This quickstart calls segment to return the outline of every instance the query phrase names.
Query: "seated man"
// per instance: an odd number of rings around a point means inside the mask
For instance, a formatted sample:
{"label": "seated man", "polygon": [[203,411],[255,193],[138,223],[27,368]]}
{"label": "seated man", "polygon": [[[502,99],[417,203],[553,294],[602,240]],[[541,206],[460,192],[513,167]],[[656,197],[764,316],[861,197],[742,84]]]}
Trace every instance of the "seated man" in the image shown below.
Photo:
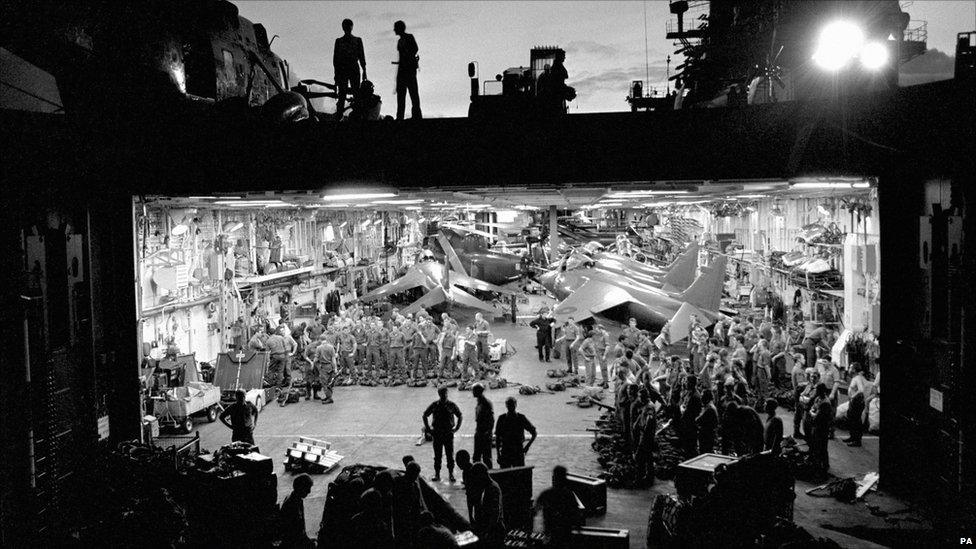
{"label": "seated man", "polygon": [[316,545],[307,535],[306,531],[303,500],[308,496],[313,485],[311,477],[306,474],[296,476],[293,482],[293,490],[281,504],[279,515],[279,535],[282,543],[279,547],[288,548],[312,548]]}
{"label": "seated man", "polygon": [[380,120],[381,98],[374,93],[374,84],[368,80],[364,80],[360,86],[359,90],[354,96],[351,111],[349,115],[349,120],[370,121]]}

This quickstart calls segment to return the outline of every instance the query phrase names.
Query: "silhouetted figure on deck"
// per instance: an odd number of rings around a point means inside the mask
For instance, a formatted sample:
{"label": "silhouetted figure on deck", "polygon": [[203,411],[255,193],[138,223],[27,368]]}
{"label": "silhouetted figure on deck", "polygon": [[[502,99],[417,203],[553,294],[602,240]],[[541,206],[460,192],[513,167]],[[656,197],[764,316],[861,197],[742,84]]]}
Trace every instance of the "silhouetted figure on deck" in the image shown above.
{"label": "silhouetted figure on deck", "polygon": [[399,38],[397,45],[398,57],[398,68],[396,80],[397,108],[397,120],[404,120],[406,95],[409,91],[411,103],[411,118],[422,119],[417,80],[417,73],[419,66],[418,45],[413,35],[405,32],[405,23],[401,20],[394,23],[394,32]]}
{"label": "silhouetted figure on deck", "polygon": [[545,66],[543,74],[539,76],[538,90],[546,111],[552,114],[563,114],[566,109],[565,102],[574,100],[576,96],[575,89],[565,84],[569,76],[564,64],[565,58],[565,52],[557,50],[552,67]]}
{"label": "silhouetted figure on deck", "polygon": [[349,119],[362,121],[367,120],[379,120],[382,103],[380,97],[374,93],[375,91],[374,86],[370,80],[364,80],[353,99]]}
{"label": "silhouetted figure on deck", "polygon": [[363,43],[361,38],[352,35],[353,23],[350,19],[343,19],[342,24],[344,35],[335,40],[333,61],[337,91],[337,99],[336,118],[341,119],[345,109],[346,96],[348,92],[358,93],[360,86],[360,65],[362,69],[362,79],[366,81],[366,66]]}

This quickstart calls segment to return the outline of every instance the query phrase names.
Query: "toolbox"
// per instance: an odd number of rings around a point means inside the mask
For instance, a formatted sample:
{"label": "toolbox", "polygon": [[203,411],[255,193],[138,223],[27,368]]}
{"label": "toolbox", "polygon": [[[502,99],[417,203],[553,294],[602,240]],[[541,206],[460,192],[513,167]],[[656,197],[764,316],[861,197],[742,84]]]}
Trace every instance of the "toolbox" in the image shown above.
{"label": "toolbox", "polygon": [[568,487],[575,493],[578,498],[586,508],[585,516],[599,516],[606,514],[607,500],[607,495],[606,482],[602,479],[572,473],[568,473],[567,476]]}
{"label": "toolbox", "polygon": [[583,527],[573,530],[571,536],[570,549],[629,549],[630,545],[629,540],[629,530],[623,529],[602,528],[592,527]]}

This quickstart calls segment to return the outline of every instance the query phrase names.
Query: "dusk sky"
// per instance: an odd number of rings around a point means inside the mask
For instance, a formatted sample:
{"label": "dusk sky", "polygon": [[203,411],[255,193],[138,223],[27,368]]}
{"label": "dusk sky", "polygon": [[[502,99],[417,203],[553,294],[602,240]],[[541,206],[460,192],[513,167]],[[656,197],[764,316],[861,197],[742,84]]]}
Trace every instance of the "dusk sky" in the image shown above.
{"label": "dusk sky", "polygon": [[[334,40],[341,34],[340,21],[347,16],[355,21],[354,33],[364,39],[368,74],[384,102],[383,114],[391,114],[395,109],[394,79],[396,38],[392,31],[393,22],[402,18],[419,43],[421,60],[418,79],[424,116],[467,116],[469,87],[466,71],[468,61],[478,61],[483,81],[510,67],[529,64],[529,50],[536,45],[557,45],[566,49],[569,83],[577,89],[578,98],[570,104],[571,112],[598,112],[628,110],[626,98],[631,80],[645,79],[644,11],[646,7],[649,86],[665,90],[665,57],[675,49],[664,36],[669,12],[667,0],[636,1],[531,1],[337,2],[315,1],[236,1],[242,16],[265,25],[270,35],[278,34],[272,48],[290,63],[297,76],[332,81],[331,60]],[[904,67],[908,83],[951,77],[951,63],[956,33],[976,28],[976,1],[961,0],[902,2],[913,19],[928,20],[928,48],[934,51]]]}

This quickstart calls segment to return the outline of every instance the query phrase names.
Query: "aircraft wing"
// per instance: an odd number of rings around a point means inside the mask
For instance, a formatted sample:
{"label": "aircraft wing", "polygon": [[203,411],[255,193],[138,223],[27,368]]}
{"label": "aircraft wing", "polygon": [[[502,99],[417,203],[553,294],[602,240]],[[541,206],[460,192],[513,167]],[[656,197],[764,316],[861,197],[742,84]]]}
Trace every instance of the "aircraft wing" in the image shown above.
{"label": "aircraft wing", "polygon": [[405,275],[362,296],[359,300],[366,301],[371,301],[380,299],[418,287],[422,287],[430,289],[433,285],[427,275],[420,270],[412,267]]}
{"label": "aircraft wing", "polygon": [[449,274],[449,280],[452,285],[458,285],[478,290],[489,291],[506,294],[510,294],[514,293],[513,291],[458,272],[454,271]]}
{"label": "aircraft wing", "polygon": [[481,310],[492,313],[497,313],[496,308],[491,304],[487,303],[464,291],[453,286],[450,291],[450,296],[454,303],[460,305]]}
{"label": "aircraft wing", "polygon": [[448,298],[447,294],[443,288],[438,285],[422,297],[405,308],[401,312],[402,315],[418,313],[422,308],[432,307],[447,300]]}
{"label": "aircraft wing", "polygon": [[616,306],[633,301],[637,301],[630,293],[619,287],[603,282],[590,279],[557,306],[554,311],[554,316],[557,322],[565,322],[571,315],[578,322]]}

